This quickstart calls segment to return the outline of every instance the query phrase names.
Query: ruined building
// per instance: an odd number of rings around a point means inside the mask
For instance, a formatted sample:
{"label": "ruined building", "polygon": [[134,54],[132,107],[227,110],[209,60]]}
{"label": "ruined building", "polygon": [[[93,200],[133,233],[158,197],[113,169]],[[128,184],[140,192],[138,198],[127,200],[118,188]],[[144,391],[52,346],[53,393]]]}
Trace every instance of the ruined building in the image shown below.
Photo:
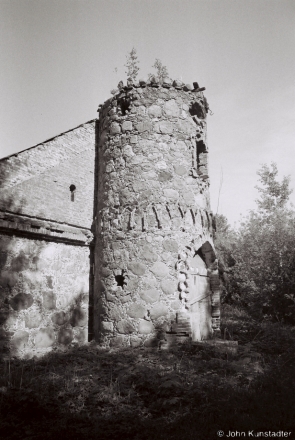
{"label": "ruined building", "polygon": [[0,343],[2,349],[20,356],[40,355],[54,349],[62,349],[74,343],[81,344],[94,338],[104,346],[118,347],[127,346],[166,347],[179,341],[209,339],[219,327],[219,277],[213,242],[214,222],[209,199],[208,152],[206,129],[207,102],[198,84],[184,86],[181,82],[165,80],[161,86],[153,77],[148,85],[144,81],[134,84],[130,80],[99,108],[99,118],[0,161],[1,188],[0,199],[0,299],[1,303],[0,326]]}

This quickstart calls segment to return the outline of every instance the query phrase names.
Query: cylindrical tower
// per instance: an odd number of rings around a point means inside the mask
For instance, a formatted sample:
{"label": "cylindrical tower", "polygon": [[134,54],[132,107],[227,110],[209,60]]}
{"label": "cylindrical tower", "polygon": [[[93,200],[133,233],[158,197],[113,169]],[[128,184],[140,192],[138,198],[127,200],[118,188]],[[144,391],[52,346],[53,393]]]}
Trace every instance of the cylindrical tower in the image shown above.
{"label": "cylindrical tower", "polygon": [[96,339],[108,346],[166,346],[176,340],[185,340],[191,336],[193,341],[211,338],[214,328],[218,328],[219,298],[219,285],[216,259],[213,244],[213,216],[210,209],[208,169],[208,153],[206,127],[207,101],[196,82],[193,88],[175,80],[173,84],[167,79],[161,86],[155,78],[149,85],[142,81],[135,85],[129,79],[125,88],[121,82],[119,91],[101,107],[99,112],[97,201],[94,293],[94,322]]}

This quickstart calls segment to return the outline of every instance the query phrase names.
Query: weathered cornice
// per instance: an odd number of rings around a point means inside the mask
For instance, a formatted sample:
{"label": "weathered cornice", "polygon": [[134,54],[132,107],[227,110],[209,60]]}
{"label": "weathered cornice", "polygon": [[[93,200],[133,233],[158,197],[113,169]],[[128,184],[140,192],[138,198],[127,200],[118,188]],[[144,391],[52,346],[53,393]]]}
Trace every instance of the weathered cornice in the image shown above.
{"label": "weathered cornice", "polygon": [[58,242],[69,243],[82,246],[90,246],[93,236],[90,229],[78,226],[61,223],[50,220],[37,218],[5,211],[6,212],[0,211],[0,232],[1,232],[11,235],[17,235],[34,239],[55,241]]}

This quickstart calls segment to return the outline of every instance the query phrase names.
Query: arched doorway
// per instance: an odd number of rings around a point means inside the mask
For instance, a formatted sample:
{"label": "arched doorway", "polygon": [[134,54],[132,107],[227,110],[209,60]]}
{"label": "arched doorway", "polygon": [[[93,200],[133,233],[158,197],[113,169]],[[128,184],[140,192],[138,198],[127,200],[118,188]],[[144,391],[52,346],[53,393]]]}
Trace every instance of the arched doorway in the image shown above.
{"label": "arched doorway", "polygon": [[211,302],[210,281],[207,272],[206,264],[198,253],[195,256],[188,259],[189,270],[188,271],[188,281],[187,279],[189,294],[187,300],[187,304],[191,321],[192,341],[198,341],[210,338],[212,332],[211,313]]}

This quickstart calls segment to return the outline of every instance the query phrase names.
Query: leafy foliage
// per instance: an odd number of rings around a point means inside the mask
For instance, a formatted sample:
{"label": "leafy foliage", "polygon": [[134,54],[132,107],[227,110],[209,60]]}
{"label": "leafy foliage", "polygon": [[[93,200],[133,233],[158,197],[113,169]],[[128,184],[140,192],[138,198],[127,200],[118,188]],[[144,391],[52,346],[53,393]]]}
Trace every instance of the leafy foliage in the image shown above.
{"label": "leafy foliage", "polygon": [[129,54],[127,56],[127,60],[125,66],[127,69],[126,71],[127,77],[131,77],[134,81],[135,80],[138,74],[139,70],[139,63],[136,49],[133,47]]}
{"label": "leafy foliage", "polygon": [[295,212],[287,208],[288,198],[291,192],[289,188],[289,177],[284,177],[281,183],[277,178],[278,171],[275,164],[271,164],[271,169],[264,164],[258,172],[262,186],[258,187],[261,197],[257,202],[258,207],[257,211],[251,211],[249,215],[235,232],[228,228],[224,219],[219,216],[217,220],[221,226],[217,231],[217,248],[225,265],[228,276],[226,280],[224,298],[226,302],[239,304],[249,310],[256,319],[269,319],[289,323],[295,323],[295,239],[294,235],[295,225]]}
{"label": "leafy foliage", "polygon": [[259,212],[261,213],[264,211],[270,214],[275,210],[285,208],[289,197],[292,191],[289,187],[290,181],[290,177],[285,176],[281,183],[277,179],[278,171],[276,163],[271,163],[271,169],[266,164],[262,165],[261,169],[257,173],[260,178],[259,180],[263,186],[262,187],[256,186],[261,195],[261,200],[256,200],[258,207]]}
{"label": "leafy foliage", "polygon": [[[156,71],[156,74],[159,80],[160,84],[162,84],[164,79],[169,76],[168,70],[166,66],[164,66],[160,59],[156,59],[152,67],[154,67]],[[154,75],[150,74],[149,73],[149,77],[151,77]]]}

